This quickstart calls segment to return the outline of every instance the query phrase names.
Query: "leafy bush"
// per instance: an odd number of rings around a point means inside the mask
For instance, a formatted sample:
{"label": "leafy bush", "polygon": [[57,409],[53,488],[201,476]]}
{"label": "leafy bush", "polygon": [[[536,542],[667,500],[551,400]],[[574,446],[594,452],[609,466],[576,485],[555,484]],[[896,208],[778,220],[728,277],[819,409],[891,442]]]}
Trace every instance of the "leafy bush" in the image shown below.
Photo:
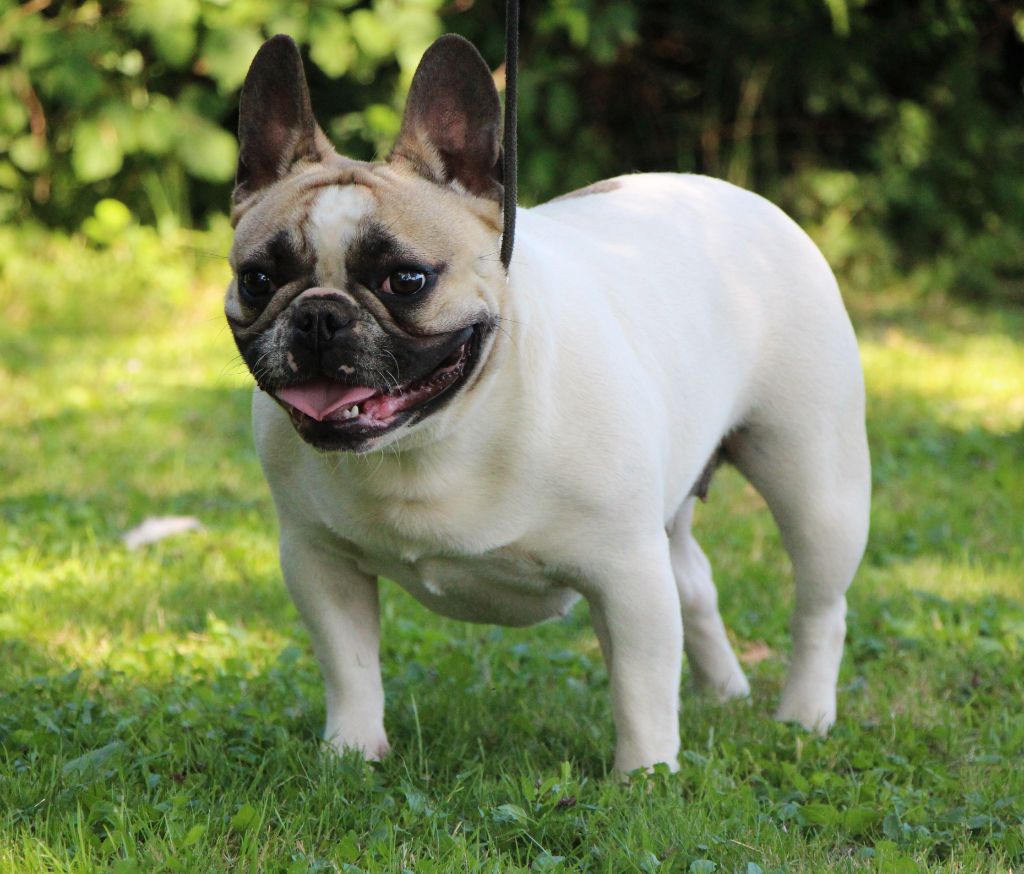
{"label": "leafy bush", "polygon": [[[656,169],[707,172],[767,193],[808,225],[847,280],[866,285],[908,274],[923,287],[952,287],[973,295],[1024,298],[1024,103],[1024,12],[1007,0],[801,0],[783,5],[767,0],[651,0],[555,0],[525,7],[521,107],[523,200],[531,203],[609,174]],[[441,31],[455,30],[474,40],[493,67],[501,64],[504,4],[433,0],[33,0],[0,11],[0,216],[75,229],[103,197],[119,199],[144,223],[189,224],[225,208],[234,167],[237,93],[252,55],[267,34],[291,33],[305,48],[317,115],[341,150],[362,159],[385,155],[399,126],[402,98],[421,52]]]}
{"label": "leafy bush", "polygon": [[281,31],[290,32],[309,49],[318,83],[335,76],[353,115],[343,114],[332,99],[325,119],[345,148],[364,154],[395,128],[400,72],[410,73],[424,48],[442,31],[434,0],[417,3],[380,2],[372,9],[350,9],[351,1],[270,3],[257,0],[129,0],[125,2],[33,3],[7,9],[0,17],[0,49],[6,61],[0,68],[0,146],[8,155],[0,162],[1,210],[9,217],[24,218],[30,211],[47,223],[74,227],[91,212],[97,197],[113,197],[127,204],[146,221],[181,223],[223,208],[235,169],[236,147],[233,134],[238,92],[252,57],[266,35]]}

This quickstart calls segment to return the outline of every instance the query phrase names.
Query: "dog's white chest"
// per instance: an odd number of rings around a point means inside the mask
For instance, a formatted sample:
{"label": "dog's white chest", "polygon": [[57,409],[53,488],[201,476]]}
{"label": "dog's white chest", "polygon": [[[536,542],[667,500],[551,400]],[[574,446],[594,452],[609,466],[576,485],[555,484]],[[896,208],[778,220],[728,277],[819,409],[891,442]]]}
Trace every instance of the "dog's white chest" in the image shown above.
{"label": "dog's white chest", "polygon": [[366,554],[357,562],[364,572],[392,579],[427,607],[439,613],[462,620],[511,625],[524,625],[565,614],[579,596],[565,586],[565,581],[535,558],[519,550],[506,548],[475,556],[454,556],[420,555],[407,551],[405,555]]}

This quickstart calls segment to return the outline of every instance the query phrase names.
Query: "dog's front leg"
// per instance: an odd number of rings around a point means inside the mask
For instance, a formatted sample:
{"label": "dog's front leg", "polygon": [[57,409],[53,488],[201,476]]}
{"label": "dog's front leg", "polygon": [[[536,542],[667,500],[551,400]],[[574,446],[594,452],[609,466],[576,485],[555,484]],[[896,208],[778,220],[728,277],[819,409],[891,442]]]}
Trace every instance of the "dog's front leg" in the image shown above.
{"label": "dog's front leg", "polygon": [[302,534],[283,530],[281,540],[281,564],[287,587],[309,630],[325,683],[326,719],[324,738],[339,753],[347,749],[359,750],[368,760],[378,760],[387,753],[389,746],[383,724],[384,700],[379,661],[379,609],[377,580],[356,568],[352,562]]}
{"label": "dog's front leg", "polygon": [[587,594],[593,621],[610,674],[613,714],[617,735],[614,768],[622,773],[663,762],[676,771],[679,745],[678,703],[683,637],[679,598],[671,566],[667,539],[663,535],[642,548],[621,551],[611,562],[590,572],[591,589]]}

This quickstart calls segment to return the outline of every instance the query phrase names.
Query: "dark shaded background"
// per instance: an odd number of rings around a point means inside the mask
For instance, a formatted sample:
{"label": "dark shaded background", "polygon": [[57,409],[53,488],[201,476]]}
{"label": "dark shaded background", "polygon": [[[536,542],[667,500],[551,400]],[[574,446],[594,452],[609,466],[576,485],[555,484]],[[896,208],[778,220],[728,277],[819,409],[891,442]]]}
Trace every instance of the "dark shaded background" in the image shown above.
{"label": "dark shaded background", "polygon": [[[897,280],[969,296],[1024,301],[1024,4],[1011,0],[700,0],[631,3],[601,0],[526,1],[523,11],[521,124],[521,199],[528,204],[612,174],[646,170],[696,171],[729,179],[776,200],[810,230],[846,282],[868,287]],[[384,156],[398,127],[403,96],[420,53],[440,32],[456,31],[472,39],[501,78],[504,11],[501,3],[320,0],[129,0],[125,2],[29,1],[0,11],[0,218],[77,229],[102,197],[119,199],[140,221],[165,227],[200,224],[226,207],[233,171],[237,94],[248,63],[263,37],[283,30],[303,44],[318,117],[342,151],[357,157]]]}

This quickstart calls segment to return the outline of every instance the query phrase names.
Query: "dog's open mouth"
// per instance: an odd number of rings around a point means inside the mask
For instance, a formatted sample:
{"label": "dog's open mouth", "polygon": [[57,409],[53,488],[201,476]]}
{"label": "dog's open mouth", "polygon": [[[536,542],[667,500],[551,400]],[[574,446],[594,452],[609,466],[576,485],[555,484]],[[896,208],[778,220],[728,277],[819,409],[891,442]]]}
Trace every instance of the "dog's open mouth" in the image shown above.
{"label": "dog's open mouth", "polygon": [[325,424],[333,431],[352,432],[381,432],[391,428],[413,411],[419,410],[451,388],[465,375],[472,356],[474,338],[470,338],[449,355],[428,376],[388,389],[350,384],[321,377],[293,386],[277,389],[273,394],[288,408],[297,424],[302,423],[316,427],[313,423]]}

